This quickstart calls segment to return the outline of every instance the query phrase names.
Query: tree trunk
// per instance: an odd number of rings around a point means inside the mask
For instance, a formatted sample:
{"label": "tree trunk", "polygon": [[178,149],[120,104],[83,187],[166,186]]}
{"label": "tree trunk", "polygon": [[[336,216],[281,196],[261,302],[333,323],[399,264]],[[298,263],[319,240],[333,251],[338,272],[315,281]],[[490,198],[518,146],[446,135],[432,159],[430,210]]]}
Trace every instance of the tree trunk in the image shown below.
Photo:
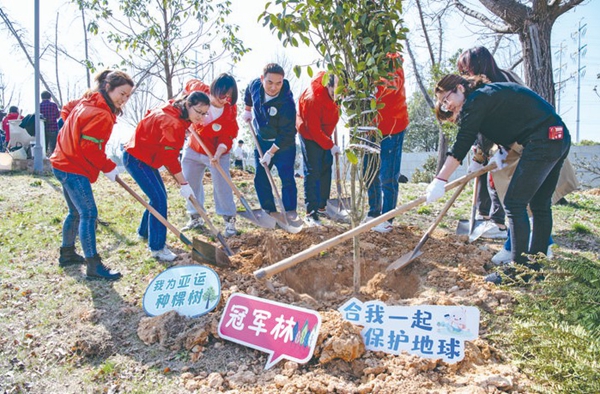
{"label": "tree trunk", "polygon": [[526,84],[534,91],[554,106],[555,92],[553,81],[553,75],[551,49],[551,32],[553,20],[543,19],[537,23],[530,21],[526,21],[526,27],[519,34],[519,39],[522,45],[524,62],[523,67]]}

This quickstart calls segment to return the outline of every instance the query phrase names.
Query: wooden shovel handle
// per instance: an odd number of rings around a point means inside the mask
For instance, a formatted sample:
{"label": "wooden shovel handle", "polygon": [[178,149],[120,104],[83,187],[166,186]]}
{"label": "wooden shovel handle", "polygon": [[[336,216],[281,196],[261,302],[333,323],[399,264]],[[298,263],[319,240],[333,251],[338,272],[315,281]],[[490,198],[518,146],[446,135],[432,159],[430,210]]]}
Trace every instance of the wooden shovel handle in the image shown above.
{"label": "wooden shovel handle", "polygon": [[[254,276],[258,279],[269,277],[294,266],[326,250],[351,238],[369,230],[373,227],[413,208],[427,201],[425,195],[408,203],[398,207],[366,223],[360,225],[348,231],[321,243],[313,246],[295,255],[291,256],[272,265],[258,270],[254,272]],[[468,174],[445,185],[445,192],[468,182],[472,179],[482,174],[490,171],[496,168],[496,164],[493,163],[477,171]]]}

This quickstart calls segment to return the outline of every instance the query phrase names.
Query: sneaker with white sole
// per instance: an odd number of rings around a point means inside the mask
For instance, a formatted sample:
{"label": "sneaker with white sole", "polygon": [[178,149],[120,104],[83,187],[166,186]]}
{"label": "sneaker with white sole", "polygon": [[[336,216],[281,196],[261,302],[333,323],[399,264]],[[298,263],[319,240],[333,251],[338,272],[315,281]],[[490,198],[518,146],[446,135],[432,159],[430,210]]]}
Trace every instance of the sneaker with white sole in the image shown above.
{"label": "sneaker with white sole", "polygon": [[379,224],[371,229],[371,231],[375,231],[381,233],[387,233],[391,231],[392,231],[393,227],[391,222],[387,221],[383,221],[385,222]]}
{"label": "sneaker with white sole", "polygon": [[506,226],[503,230],[497,225],[493,225],[491,228],[481,235],[482,238],[493,239],[506,239],[508,235],[508,232]]}
{"label": "sneaker with white sole", "polygon": [[317,213],[313,211],[313,212],[307,214],[305,218],[304,219],[304,223],[309,227],[318,227],[322,225],[322,224]]}
{"label": "sneaker with white sole", "polygon": [[552,249],[552,245],[549,245],[548,248],[546,255],[546,256],[548,260],[552,260],[554,256],[553,253]]}
{"label": "sneaker with white sole", "polygon": [[225,227],[224,236],[227,237],[231,237],[237,235],[237,230],[235,226],[236,221],[236,217],[225,217]]}
{"label": "sneaker with white sole", "polygon": [[182,229],[184,231],[199,228],[203,226],[204,225],[204,221],[199,214],[192,214],[189,220],[186,224]]}
{"label": "sneaker with white sole", "polygon": [[361,223],[361,225],[369,222],[375,219],[376,218],[371,216],[367,216],[361,221],[360,225]]}
{"label": "sneaker with white sole", "polygon": [[156,251],[152,251],[152,257],[153,257],[160,261],[172,262],[173,261],[177,258],[177,255],[172,252],[165,246],[163,249]]}
{"label": "sneaker with white sole", "polygon": [[503,247],[502,249],[493,256],[491,260],[493,264],[498,265],[503,265],[508,263],[511,262],[512,258],[512,253]]}
{"label": "sneaker with white sole", "polygon": [[298,216],[297,211],[293,210],[291,211],[286,211],[285,213],[288,220],[294,221],[298,220]]}

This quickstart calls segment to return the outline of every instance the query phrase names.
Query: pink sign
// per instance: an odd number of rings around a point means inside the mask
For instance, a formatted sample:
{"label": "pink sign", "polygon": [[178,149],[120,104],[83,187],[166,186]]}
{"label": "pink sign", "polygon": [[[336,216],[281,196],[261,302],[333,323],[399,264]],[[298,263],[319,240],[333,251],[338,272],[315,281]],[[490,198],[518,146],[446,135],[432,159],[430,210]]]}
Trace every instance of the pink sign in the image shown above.
{"label": "pink sign", "polygon": [[306,363],[312,357],[321,323],[320,315],[314,311],[255,297],[240,293],[235,293],[229,298],[218,327],[220,337],[270,354],[265,369],[269,369],[283,358],[300,363]]}

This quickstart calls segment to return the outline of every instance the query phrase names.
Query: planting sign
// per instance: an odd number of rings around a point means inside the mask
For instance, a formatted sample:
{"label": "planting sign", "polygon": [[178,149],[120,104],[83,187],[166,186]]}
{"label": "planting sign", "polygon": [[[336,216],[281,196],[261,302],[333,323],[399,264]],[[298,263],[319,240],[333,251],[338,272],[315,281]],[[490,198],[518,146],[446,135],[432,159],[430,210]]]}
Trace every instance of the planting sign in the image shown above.
{"label": "planting sign", "polygon": [[265,369],[269,369],[283,358],[300,363],[305,363],[312,357],[321,323],[320,315],[316,312],[303,308],[280,303],[235,292],[229,299],[220,320],[218,329],[220,337],[270,354]]}
{"label": "planting sign", "polygon": [[363,326],[361,333],[366,349],[374,351],[381,351],[392,354],[399,354],[403,351],[427,358],[440,358],[449,363],[454,363],[464,359],[464,341],[478,338],[480,312],[476,307],[419,305],[420,306],[388,306],[380,301],[372,301],[364,303],[353,297],[337,310],[342,313],[344,319],[352,323]]}
{"label": "planting sign", "polygon": [[169,311],[174,310],[183,316],[194,317],[201,316],[211,311],[218,305],[221,295],[221,285],[218,275],[210,268],[198,265],[178,266],[167,269],[154,278],[147,288],[143,300],[143,308],[149,316],[157,316]]}

